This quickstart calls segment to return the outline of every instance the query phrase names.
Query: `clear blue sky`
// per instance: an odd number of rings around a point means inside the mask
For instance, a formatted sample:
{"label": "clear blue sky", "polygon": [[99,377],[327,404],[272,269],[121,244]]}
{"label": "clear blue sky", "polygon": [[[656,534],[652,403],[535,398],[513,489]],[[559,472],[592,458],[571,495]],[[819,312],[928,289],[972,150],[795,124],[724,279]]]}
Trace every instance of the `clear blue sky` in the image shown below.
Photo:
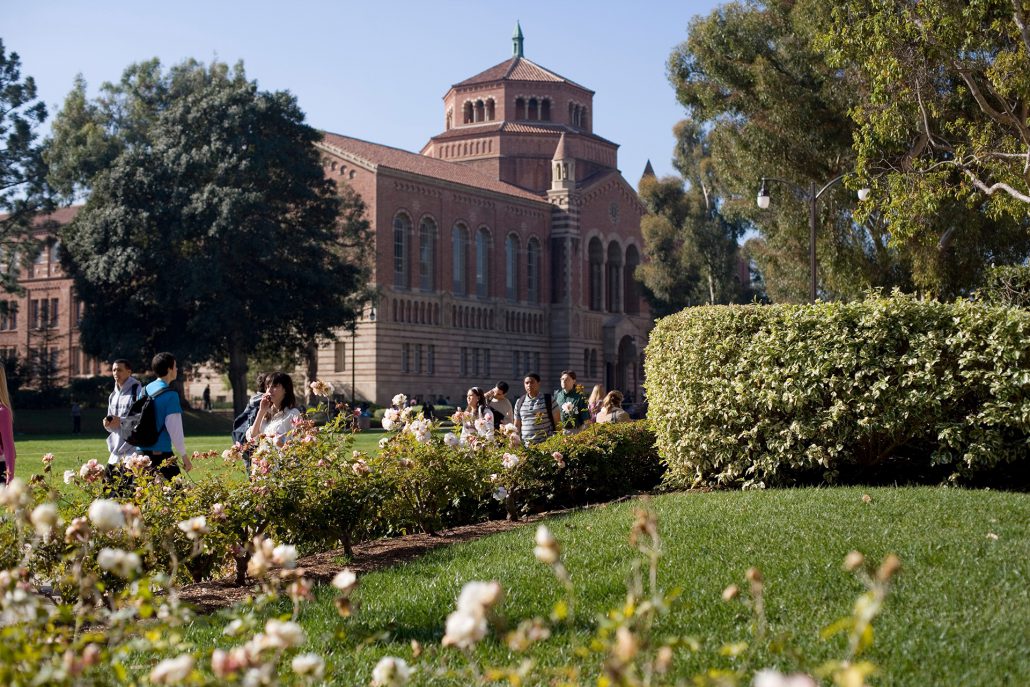
{"label": "clear blue sky", "polygon": [[375,2],[292,0],[282,2],[221,0],[164,2],[7,0],[0,5],[0,35],[7,51],[20,54],[23,75],[32,75],[52,116],[81,72],[93,96],[103,81],[117,81],[126,65],[158,56],[166,67],[190,57],[206,62],[243,60],[249,77],[263,89],[292,91],[312,126],[417,152],[430,137],[444,129],[442,98],[449,86],[511,57],[511,34],[517,19],[524,30],[525,57],[595,91],[594,132],[619,144],[619,167],[634,186],[649,158],[659,175],[671,174],[672,127],[684,114],[665,75],[665,62],[674,46],[686,39],[688,22],[695,14],[707,14],[719,3],[714,0],[670,0],[578,2],[557,0],[508,3],[489,1],[382,0]]}

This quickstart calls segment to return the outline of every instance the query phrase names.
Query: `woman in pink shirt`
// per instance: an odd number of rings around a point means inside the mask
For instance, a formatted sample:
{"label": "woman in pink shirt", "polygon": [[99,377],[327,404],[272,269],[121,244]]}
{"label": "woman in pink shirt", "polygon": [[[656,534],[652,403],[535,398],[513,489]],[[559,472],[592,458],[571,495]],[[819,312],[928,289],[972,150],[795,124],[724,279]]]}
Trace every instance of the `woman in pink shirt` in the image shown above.
{"label": "woman in pink shirt", "polygon": [[14,476],[16,453],[13,437],[13,416],[8,389],[4,364],[0,364],[0,482],[10,482]]}

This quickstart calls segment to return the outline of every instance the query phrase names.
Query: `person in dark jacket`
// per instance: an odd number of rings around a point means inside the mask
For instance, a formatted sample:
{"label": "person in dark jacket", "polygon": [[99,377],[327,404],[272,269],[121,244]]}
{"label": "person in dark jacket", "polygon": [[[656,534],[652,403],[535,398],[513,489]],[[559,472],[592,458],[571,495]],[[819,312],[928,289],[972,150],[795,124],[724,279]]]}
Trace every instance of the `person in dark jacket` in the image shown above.
{"label": "person in dark jacket", "polygon": [[[251,396],[246,407],[234,420],[232,434],[232,439],[234,444],[246,445],[248,441],[246,435],[247,431],[253,424],[256,418],[262,398],[265,394],[269,373],[261,372],[256,376],[256,393]],[[252,447],[246,447],[243,452],[243,457],[248,475],[250,471]]]}

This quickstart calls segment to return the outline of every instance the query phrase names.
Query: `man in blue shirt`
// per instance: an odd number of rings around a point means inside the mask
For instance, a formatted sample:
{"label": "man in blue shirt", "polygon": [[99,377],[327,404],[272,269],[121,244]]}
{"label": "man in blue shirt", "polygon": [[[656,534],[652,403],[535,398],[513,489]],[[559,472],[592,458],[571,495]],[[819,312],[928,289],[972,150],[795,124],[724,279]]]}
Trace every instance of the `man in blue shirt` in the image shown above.
{"label": "man in blue shirt", "polygon": [[[168,480],[179,474],[180,470],[175,458],[175,452],[182,456],[183,467],[188,471],[193,468],[185,447],[182,423],[182,411],[178,393],[172,389],[154,398],[159,437],[153,445],[136,447],[141,453],[150,457],[152,469],[158,470]],[[163,352],[157,354],[152,361],[152,369],[158,378],[145,387],[146,393],[152,397],[170,386],[177,377],[177,363],[172,353]]]}

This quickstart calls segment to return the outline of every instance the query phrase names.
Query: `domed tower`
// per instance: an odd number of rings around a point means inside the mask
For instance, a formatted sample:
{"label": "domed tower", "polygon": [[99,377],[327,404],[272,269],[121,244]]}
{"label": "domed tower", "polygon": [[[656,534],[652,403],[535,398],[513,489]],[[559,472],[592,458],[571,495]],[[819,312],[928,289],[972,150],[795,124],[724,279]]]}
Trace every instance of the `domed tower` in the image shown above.
{"label": "domed tower", "polygon": [[575,176],[571,181],[580,185],[594,177],[617,169],[617,145],[593,133],[593,91],[531,61],[524,56],[524,37],[517,23],[512,39],[512,55],[509,59],[452,86],[444,96],[445,130],[431,139],[421,151],[424,155],[465,164],[497,179],[543,195],[552,185],[552,158],[560,137],[566,137],[566,149],[575,153]]}

